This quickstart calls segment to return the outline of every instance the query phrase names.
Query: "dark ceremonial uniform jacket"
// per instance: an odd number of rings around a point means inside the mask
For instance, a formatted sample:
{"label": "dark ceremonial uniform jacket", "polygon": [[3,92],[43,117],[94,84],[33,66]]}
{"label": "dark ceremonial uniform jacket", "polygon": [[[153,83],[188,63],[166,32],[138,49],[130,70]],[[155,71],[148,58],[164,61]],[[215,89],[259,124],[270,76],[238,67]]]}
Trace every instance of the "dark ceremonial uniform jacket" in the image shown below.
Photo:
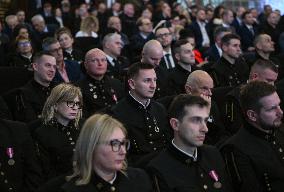
{"label": "dark ceremonial uniform jacket", "polygon": [[12,55],[10,60],[9,62],[9,66],[18,67],[24,67],[28,69],[32,69],[32,63],[33,57],[30,58],[30,59],[21,55],[22,54],[17,53],[13,55]]}
{"label": "dark ceremonial uniform jacket", "polygon": [[[27,128],[25,124],[17,122],[0,119],[0,192],[6,192],[10,191],[13,192],[34,192],[38,188],[41,183],[41,172],[39,164],[38,164],[34,147],[31,137]],[[12,148],[12,157],[10,158],[7,152],[8,148]]]}
{"label": "dark ceremonial uniform jacket", "polygon": [[75,179],[73,179],[62,186],[63,191],[66,192],[135,192],[152,192],[152,185],[150,181],[148,176],[143,170],[135,168],[131,168],[129,167],[126,172],[126,175],[120,172],[117,172],[117,176],[113,184],[111,184],[103,179],[93,172],[91,178],[90,182],[88,184],[79,186],[75,185]]}
{"label": "dark ceremonial uniform jacket", "polygon": [[185,92],[185,84],[190,73],[198,69],[197,67],[193,66],[191,66],[191,71],[189,71],[185,69],[181,66],[178,64],[177,63],[176,67],[169,72],[169,80],[171,83],[172,89],[176,91],[175,92],[176,94],[180,94]]}
{"label": "dark ceremonial uniform jacket", "polygon": [[222,148],[222,152],[224,156],[227,168],[232,179],[235,191],[248,192],[254,191],[255,192],[271,191],[276,192],[282,192],[284,188],[284,136],[283,127],[270,134],[265,133],[258,130],[250,124],[245,123],[243,128],[238,131],[233,137],[228,140]]}
{"label": "dark ceremonial uniform jacket", "polygon": [[156,84],[156,88],[155,93],[153,99],[156,99],[170,95],[176,94],[175,93],[173,89],[172,91],[172,86],[168,76],[169,75],[166,69],[160,66],[158,66],[154,68],[154,69],[156,73],[157,79]]}
{"label": "dark ceremonial uniform jacket", "polygon": [[72,170],[72,161],[73,153],[75,149],[75,143],[78,137],[80,130],[79,126],[77,129],[74,125],[73,127],[73,122],[70,122],[68,126],[65,126],[57,122],[56,119],[52,119],[51,121],[46,124],[42,124],[42,126],[35,130],[34,137],[35,142],[37,145],[42,168],[45,178],[45,180],[50,179],[57,176],[65,173]]}
{"label": "dark ceremonial uniform jacket", "polygon": [[[231,191],[229,182],[227,180],[227,175],[225,169],[224,163],[221,155],[215,147],[207,145],[204,145],[198,148],[197,149],[197,159],[196,161],[181,151],[171,144],[166,150],[162,152],[155,158],[148,165],[147,169],[153,177],[158,191],[163,192],[203,192],[208,191],[210,192]],[[210,171],[215,171],[219,181],[213,180],[215,179],[209,175]]]}
{"label": "dark ceremonial uniform jacket", "polygon": [[73,48],[71,52],[72,53],[66,52],[68,51],[63,51],[64,60],[76,61],[77,62],[80,64],[81,64],[84,58],[84,56],[83,52],[78,49],[74,48]]}
{"label": "dark ceremonial uniform jacket", "polygon": [[15,103],[15,108],[11,109],[12,112],[15,120],[27,122],[40,118],[41,113],[44,105],[47,98],[50,94],[53,85],[48,86],[50,87],[45,87],[36,82],[33,78],[32,80],[27,83],[26,85],[21,88],[19,92],[16,96]]}
{"label": "dark ceremonial uniform jacket", "polygon": [[106,74],[102,80],[96,80],[89,76],[87,76],[76,84],[81,88],[81,89],[83,96],[83,113],[84,117],[88,117],[95,113],[96,112],[104,108],[113,106],[114,105],[118,102],[118,100],[122,98],[124,94],[124,90],[123,85],[119,80],[113,78],[109,78]]}
{"label": "dark ceremonial uniform jacket", "polygon": [[228,132],[232,135],[234,135],[239,129],[243,127],[244,118],[243,115],[240,104],[240,90],[242,85],[241,85],[232,89],[225,97],[225,117],[224,119],[225,123],[225,127],[226,127]]}
{"label": "dark ceremonial uniform jacket", "polygon": [[113,78],[115,78],[121,81],[122,82],[124,82],[127,71],[130,64],[129,60],[125,57],[119,56],[116,60],[115,66],[112,65],[108,59],[107,61],[108,65],[106,74],[110,77]]}
{"label": "dark ceremonial uniform jacket", "polygon": [[249,69],[247,65],[243,59],[241,58],[237,59],[234,64],[229,63],[224,57],[221,57],[219,61],[212,66],[212,70],[210,73],[211,76],[214,81],[214,83],[215,87],[219,87],[230,86],[234,87],[241,84],[246,82],[249,76]]}
{"label": "dark ceremonial uniform jacket", "polygon": [[135,163],[143,157],[153,152],[159,151],[165,147],[168,141],[170,128],[168,124],[167,115],[165,108],[160,104],[154,101],[150,101],[149,105],[145,108],[142,104],[137,101],[129,94],[117,104],[111,110],[112,115],[124,124],[128,132],[128,135],[132,145],[128,154],[129,163]]}

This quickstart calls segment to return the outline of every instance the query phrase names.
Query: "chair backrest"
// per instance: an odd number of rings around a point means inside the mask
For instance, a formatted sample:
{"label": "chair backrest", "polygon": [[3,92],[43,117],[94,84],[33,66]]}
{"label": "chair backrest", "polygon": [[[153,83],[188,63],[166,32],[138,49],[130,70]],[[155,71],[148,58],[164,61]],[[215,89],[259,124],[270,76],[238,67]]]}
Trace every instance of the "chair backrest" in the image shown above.
{"label": "chair backrest", "polygon": [[32,71],[28,71],[26,68],[20,67],[0,67],[0,94],[2,94],[12,89],[20,87],[24,85],[33,77],[33,73]]}

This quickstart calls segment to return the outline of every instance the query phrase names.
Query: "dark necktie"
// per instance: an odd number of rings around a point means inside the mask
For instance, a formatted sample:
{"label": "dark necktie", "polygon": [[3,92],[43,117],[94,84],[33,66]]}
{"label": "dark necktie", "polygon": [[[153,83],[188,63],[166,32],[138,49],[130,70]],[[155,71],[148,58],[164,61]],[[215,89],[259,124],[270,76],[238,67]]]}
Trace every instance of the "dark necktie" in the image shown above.
{"label": "dark necktie", "polygon": [[114,59],[113,60],[115,72],[119,73],[119,64],[118,60]]}
{"label": "dark necktie", "polygon": [[252,35],[254,36],[254,31],[252,26],[250,29],[249,29]]}
{"label": "dark necktie", "polygon": [[165,54],[167,64],[168,64],[167,68],[169,69],[173,68],[171,64],[170,55],[171,54]]}

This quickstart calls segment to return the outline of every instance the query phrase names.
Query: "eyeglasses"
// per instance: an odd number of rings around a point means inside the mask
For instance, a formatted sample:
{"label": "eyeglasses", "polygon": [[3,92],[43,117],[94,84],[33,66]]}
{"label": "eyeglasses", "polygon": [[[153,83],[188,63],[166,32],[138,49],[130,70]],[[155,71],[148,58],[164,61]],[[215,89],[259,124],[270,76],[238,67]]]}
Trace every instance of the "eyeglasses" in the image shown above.
{"label": "eyeglasses", "polygon": [[82,107],[82,106],[81,102],[70,101],[66,101],[67,107],[68,107],[73,109],[75,106],[79,109],[83,108]]}
{"label": "eyeglasses", "polygon": [[112,147],[112,151],[115,152],[121,151],[120,150],[122,145],[127,151],[128,151],[130,147],[130,141],[127,139],[126,139],[122,141],[117,140],[119,139],[116,139],[112,140],[106,143],[108,144]]}
{"label": "eyeglasses", "polygon": [[107,62],[107,59],[105,58],[98,59],[94,58],[93,59],[89,59],[86,61],[94,63],[100,63],[98,62],[102,63]]}
{"label": "eyeglasses", "polygon": [[161,38],[170,36],[172,34],[170,33],[166,33],[162,34],[156,35],[157,38]]}
{"label": "eyeglasses", "polygon": [[22,47],[26,47],[31,45],[31,43],[27,41],[25,42],[18,42],[18,46]]}

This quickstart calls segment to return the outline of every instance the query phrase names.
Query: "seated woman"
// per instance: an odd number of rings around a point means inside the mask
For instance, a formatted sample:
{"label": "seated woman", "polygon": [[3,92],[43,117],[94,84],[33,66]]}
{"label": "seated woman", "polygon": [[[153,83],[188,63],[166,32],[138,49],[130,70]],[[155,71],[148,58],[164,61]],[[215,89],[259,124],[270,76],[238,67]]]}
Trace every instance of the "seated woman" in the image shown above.
{"label": "seated woman", "polygon": [[97,114],[92,116],[85,122],[77,142],[74,157],[73,175],[67,177],[68,182],[62,186],[63,191],[68,192],[100,192],[104,191],[137,192],[148,192],[152,191],[151,183],[146,173],[139,169],[127,168],[126,159],[126,153],[130,146],[129,140],[126,137],[126,130],[122,124],[108,115]]}
{"label": "seated woman", "polygon": [[80,121],[82,114],[82,96],[80,88],[76,87],[73,85],[65,83],[62,83],[53,88],[49,97],[48,97],[43,109],[42,114],[43,122],[42,126],[35,130],[34,137],[39,150],[39,156],[41,161],[44,174],[47,177],[44,179],[49,179],[67,172],[72,168],[72,159],[73,153],[75,149],[75,143],[79,134],[80,130]]}
{"label": "seated woman", "polygon": [[83,61],[84,57],[84,55],[82,51],[73,47],[74,39],[71,32],[68,28],[64,27],[59,29],[58,29],[55,34],[56,39],[59,41],[61,48],[62,46],[63,52],[64,60],[69,60],[76,61],[79,63],[81,63]]}
{"label": "seated woman", "polygon": [[9,62],[9,66],[18,67],[24,67],[31,71],[32,69],[33,50],[33,48],[30,39],[27,38],[23,36],[18,36],[15,41],[16,52],[11,55],[10,54]]}

